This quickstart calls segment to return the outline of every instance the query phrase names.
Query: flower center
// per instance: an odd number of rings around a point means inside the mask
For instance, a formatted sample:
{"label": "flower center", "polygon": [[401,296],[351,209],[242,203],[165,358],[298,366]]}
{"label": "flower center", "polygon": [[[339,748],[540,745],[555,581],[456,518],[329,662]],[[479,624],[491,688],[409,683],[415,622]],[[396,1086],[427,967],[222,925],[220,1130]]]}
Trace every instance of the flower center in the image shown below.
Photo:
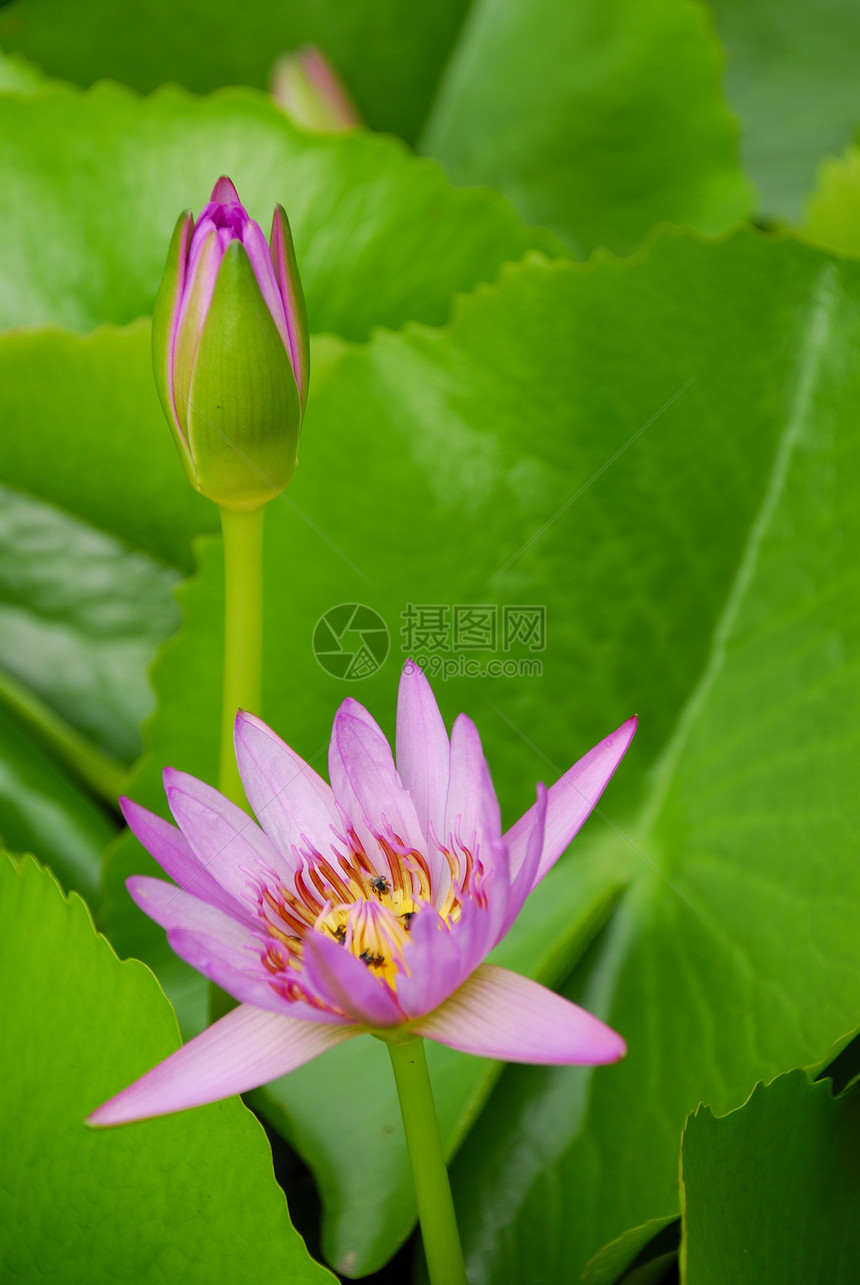
{"label": "flower center", "polygon": [[[350,826],[345,835],[337,834],[327,858],[302,835],[302,847],[293,849],[297,860],[292,890],[275,878],[258,883],[258,908],[264,929],[272,940],[263,957],[263,965],[272,976],[272,986],[287,997],[299,997],[304,937],[310,931],[323,932],[361,960],[372,973],[395,990],[399,972],[405,971],[404,952],[414,915],[435,899],[426,858],[415,849],[407,848],[392,830],[374,835],[380,848],[375,866]],[[450,836],[447,848],[440,847],[451,875],[443,898],[435,897],[437,911],[445,922],[454,923],[461,917],[463,896],[480,896],[482,866],[458,837]]]}
{"label": "flower center", "polygon": [[398,892],[393,895],[389,892],[380,894],[378,900],[361,900],[350,905],[342,904],[334,908],[317,923],[317,929],[327,933],[365,963],[372,972],[395,988],[398,971],[403,967],[403,949],[407,940],[415,905],[411,896]]}

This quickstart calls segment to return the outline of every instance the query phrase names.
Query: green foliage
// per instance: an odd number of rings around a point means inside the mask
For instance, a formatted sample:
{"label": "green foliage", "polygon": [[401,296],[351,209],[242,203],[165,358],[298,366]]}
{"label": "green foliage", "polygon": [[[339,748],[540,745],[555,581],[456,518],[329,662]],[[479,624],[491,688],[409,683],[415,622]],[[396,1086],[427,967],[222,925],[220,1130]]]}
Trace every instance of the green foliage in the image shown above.
{"label": "green foliage", "polygon": [[722,1285],[727,1279],[738,1285],[759,1285],[763,1282],[818,1281],[834,1285],[853,1285],[860,1260],[860,1175],[856,1161],[860,1142],[860,1090],[856,1086],[835,1097],[828,1078],[812,1084],[803,1070],[797,1069],[765,1086],[759,1083],[743,1108],[720,1118],[707,1107],[700,1107],[685,1126],[682,1153],[682,1202],[685,1212],[681,1267],[686,1285]]}
{"label": "green foliage", "polygon": [[563,5],[554,0],[476,0],[463,36],[447,71],[420,146],[441,159],[457,183],[487,182],[505,192],[526,218],[553,228],[582,254],[601,244],[620,252],[632,252],[655,222],[687,223],[707,232],[720,231],[752,210],[752,193],[738,169],[736,128],[721,99],[721,59],[703,10],[677,0],[592,0]]}
{"label": "green foliage", "polygon": [[0,475],[11,488],[37,495],[153,558],[187,572],[192,569],[191,540],[197,532],[218,530],[217,508],[193,491],[185,478],[159,404],[152,375],[149,322],[141,321],[121,330],[107,325],[84,337],[51,327],[0,333],[0,414],[5,430],[0,436]]}
{"label": "green foliage", "polygon": [[34,91],[40,87],[44,81],[44,77],[37,68],[30,65],[26,60],[16,56],[10,57],[0,53],[0,91],[9,91],[25,93]]}
{"label": "green foliage", "polygon": [[[542,671],[477,677],[429,671],[448,722],[465,708],[478,721],[507,822],[579,754],[636,710],[642,729],[596,817],[531,902],[497,959],[559,985],[626,1035],[628,1061],[604,1070],[501,1068],[433,1046],[432,1070],[474,1285],[571,1278],[645,1285],[672,1271],[675,1222],[678,1144],[686,1115],[708,1101],[689,1124],[684,1150],[690,1282],[710,1282],[723,1260],[754,1243],[758,1281],[788,1279],[778,1235],[804,1226],[804,1280],[833,1275],[821,1226],[844,1227],[847,1263],[860,1257],[843,1209],[857,1195],[846,1177],[830,1223],[815,1163],[842,1173],[841,1138],[853,1139],[853,1087],[840,1098],[796,1073],[750,1095],[755,1083],[815,1058],[857,1020],[860,996],[857,932],[857,428],[860,397],[860,267],[792,238],[744,231],[716,240],[651,226],[667,219],[717,233],[752,207],[720,89],[721,57],[704,8],[682,0],[570,4],[546,0],[405,5],[399,0],[250,3],[154,2],[128,14],[122,41],[101,0],[14,0],[0,11],[0,43],[83,85],[106,73],[146,91],[170,77],[204,90],[236,79],[262,88],[270,61],[288,44],[314,38],[334,56],[368,118],[436,153],[457,181],[492,182],[500,191],[456,191],[437,166],[380,135],[305,136],[255,89],[230,89],[203,100],[171,87],[145,98],[114,84],[81,93],[12,58],[0,59],[0,326],[0,526],[0,666],[50,713],[125,763],[145,742],[128,792],[163,812],[160,772],[165,763],[216,779],[223,569],[216,511],[185,482],[152,386],[148,317],[178,211],[201,206],[224,171],[264,226],[275,199],[288,207],[316,337],[311,392],[294,483],[267,511],[265,719],[319,768],[336,703],[355,694],[392,733],[397,672],[407,651],[448,659],[406,632],[409,604],[533,604],[546,608],[547,649],[473,652],[468,659],[539,660]],[[141,965],[120,965],[44,874],[3,872],[1,953],[12,977],[5,1110],[20,1144],[3,1157],[7,1237],[0,1273],[88,1280],[245,1280],[249,1261],[268,1277],[320,1278],[286,1221],[259,1131],[236,1102],[96,1137],[79,1127],[83,1114],[176,1045],[169,1009]],[[348,1276],[379,1268],[409,1233],[415,1213],[389,1070],[374,1040],[355,1040],[255,1095],[255,1105],[310,1164],[322,1198],[324,1252]],[[856,18],[718,1],[715,20],[729,47],[727,79],[766,212],[794,213],[822,148],[840,147],[857,114],[854,80],[830,87]],[[0,715],[0,833],[10,846],[32,849],[97,904],[98,856],[116,825],[74,774],[74,760],[19,711]],[[128,835],[112,846],[98,916],[117,948],[152,964],[190,1033],[204,1021],[205,989],[124,894],[125,875],[155,868]],[[315,661],[310,638],[323,612],[356,602],[380,612],[392,638],[387,664],[360,684],[335,679]],[[826,167],[806,231],[819,244],[855,255],[856,156]],[[570,261],[556,234],[584,253],[604,244],[636,258]],[[832,1074],[851,1084],[858,1054],[849,1044]],[[713,1213],[746,1196],[727,1229]],[[732,1155],[738,1181],[721,1190]]]}
{"label": "green foliage", "polygon": [[680,1220],[673,1215],[668,1217],[653,1219],[641,1226],[630,1230],[613,1241],[590,1260],[582,1275],[582,1285],[656,1285],[660,1282],[672,1280],[680,1234]]}
{"label": "green foliage", "polygon": [[437,81],[468,7],[468,0],[437,0],[427,5],[407,0],[298,0],[275,4],[268,0],[244,0],[239,21],[234,0],[153,0],[126,8],[118,31],[113,0],[14,0],[0,16],[0,46],[23,51],[51,74],[86,86],[108,76],[147,93],[164,82],[176,82],[202,94],[234,83],[266,88],[273,63],[279,55],[309,42],[325,49],[349,85],[364,118],[372,128],[391,131],[412,140],[418,132],[434,94]]}
{"label": "green foliage", "polygon": [[179,614],[171,593],[178,576],[146,555],[128,550],[118,540],[56,508],[0,486],[0,666],[108,753],[127,763],[141,751],[140,725],[152,710],[152,695],[145,673],[160,644],[178,627]]}
{"label": "green foliage", "polygon": [[81,900],[65,900],[49,875],[28,859],[18,871],[4,855],[0,861],[0,974],[4,999],[4,1080],[0,1114],[5,1142],[0,1160],[0,1275],[21,1285],[53,1279],[77,1285],[179,1281],[233,1284],[248,1279],[249,1263],[256,1279],[276,1278],[297,1283],[331,1280],[329,1273],[312,1261],[289,1221],[283,1195],[276,1184],[263,1131],[237,1100],[113,1131],[88,1130],[83,1122],[87,1113],[178,1046],[177,1029],[170,1009],[148,969],[136,962],[119,963],[106,942],[97,937]]}
{"label": "green foliage", "polygon": [[855,53],[860,35],[860,7],[842,0],[819,0],[814,4],[787,4],[780,0],[710,0],[717,32],[726,49],[725,87],[730,102],[741,121],[741,149],[745,168],[758,189],[760,209],[767,216],[798,221],[812,187],[818,162],[823,155],[841,150],[854,134],[860,119],[860,87],[857,82]]}
{"label": "green foliage", "polygon": [[79,782],[45,753],[42,747],[17,720],[0,707],[0,844],[18,851],[35,849],[42,853],[66,888],[74,888],[89,896],[96,894],[100,881],[102,849],[115,836],[116,828]]}
{"label": "green foliage", "polygon": [[146,99],[105,83],[85,94],[54,85],[33,98],[0,95],[0,184],[5,195],[0,212],[0,326],[54,322],[85,331],[107,320],[126,322],[151,312],[176,217],[184,207],[200,212],[219,173],[230,175],[250,213],[268,230],[275,201],[285,204],[292,225],[312,329],[361,340],[373,325],[397,326],[412,319],[437,324],[446,320],[451,294],[495,277],[502,262],[535,247],[552,252],[556,242],[547,232],[526,229],[498,193],[453,191],[435,164],[415,161],[398,142],[359,131],[345,136],[303,136],[264,95],[234,89],[200,100],[168,87]]}
{"label": "green foliage", "polygon": [[[454,1165],[458,1192],[483,1193],[468,1202],[465,1235],[483,1280],[513,1281],[539,1243],[549,1273],[580,1262],[625,1228],[670,1211],[676,1194],[676,1141],[685,1116],[703,1098],[721,1113],[743,1102],[754,1082],[816,1056],[856,1019],[860,973],[855,912],[860,889],[854,839],[858,822],[855,768],[857,749],[857,510],[853,488],[860,375],[856,266],[811,258],[786,241],[770,246],[768,291],[777,317],[792,315],[793,338],[761,324],[755,347],[783,343],[795,374],[780,383],[779,435],[755,516],[744,524],[745,548],[711,640],[711,654],[655,776],[654,794],[633,838],[659,871],[646,871],[615,917],[591,976],[578,981],[629,1041],[629,1058],[609,1073],[509,1071],[504,1096],[488,1105],[486,1121]],[[763,425],[739,408],[724,415],[724,431],[749,447]],[[528,1104],[528,1129],[539,1163],[513,1166]],[[583,1106],[560,1117],[558,1099],[579,1092]],[[724,366],[724,397],[734,398],[734,381]]]}

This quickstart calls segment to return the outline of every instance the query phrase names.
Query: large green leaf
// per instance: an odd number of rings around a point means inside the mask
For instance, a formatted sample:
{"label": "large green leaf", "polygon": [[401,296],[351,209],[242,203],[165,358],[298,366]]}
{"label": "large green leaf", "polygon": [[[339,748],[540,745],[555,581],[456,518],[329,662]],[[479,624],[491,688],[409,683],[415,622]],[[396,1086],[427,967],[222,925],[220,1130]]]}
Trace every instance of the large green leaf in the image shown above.
{"label": "large green leaf", "polygon": [[0,326],[53,322],[87,330],[106,320],[126,322],[151,311],[176,216],[185,207],[199,212],[220,172],[230,174],[250,212],[268,229],[275,200],[289,209],[312,329],[362,339],[374,324],[396,326],[411,318],[437,324],[447,317],[451,294],[495,277],[502,261],[519,258],[529,247],[554,245],[547,233],[526,229],[498,193],[452,191],[435,163],[413,159],[399,142],[360,131],[325,138],[302,135],[263,94],[235,89],[200,100],[172,87],[145,98],[106,83],[86,93],[55,85],[34,96],[0,95],[0,300]]}
{"label": "large green leaf", "polygon": [[[576,983],[628,1040],[629,1057],[610,1072],[511,1072],[495,1110],[496,1128],[472,1136],[456,1167],[456,1190],[469,1193],[465,1231],[474,1282],[511,1282],[539,1245],[546,1277],[573,1270],[623,1229],[669,1212],[676,1197],[678,1136],[686,1113],[704,1099],[720,1114],[742,1103],[757,1080],[814,1058],[856,1021],[860,1002],[860,949],[855,910],[860,891],[856,846],[858,825],[858,601],[857,419],[860,412],[860,274],[855,264],[816,261],[784,241],[772,246],[769,290],[781,295],[788,281],[779,268],[793,261],[794,329],[783,340],[792,371],[782,378],[779,439],[753,521],[742,519],[724,495],[724,516],[743,529],[746,544],[702,674],[660,767],[648,811],[633,834],[659,873],[646,869],[618,912],[591,974]],[[726,412],[723,431],[750,447],[762,423],[739,406],[735,423]],[[539,1163],[521,1164],[523,1129]],[[776,336],[765,321],[754,344],[759,350]],[[734,400],[731,378],[719,401]]]}
{"label": "large green leaf", "polygon": [[178,626],[179,616],[172,594],[177,575],[140,553],[132,553],[117,540],[50,505],[0,486],[0,667],[29,688],[64,719],[120,760],[131,761],[142,749],[139,726],[153,706],[146,671],[158,647]]}
{"label": "large green leaf", "polygon": [[89,1131],[82,1121],[96,1106],[174,1050],[179,1043],[173,1014],[148,969],[136,962],[121,963],[94,932],[84,904],[75,896],[67,903],[49,875],[27,859],[19,871],[3,856],[0,865],[0,974],[4,999],[2,1120],[5,1143],[0,1160],[0,1275],[17,1285],[56,1280],[76,1285],[181,1281],[232,1284],[252,1278],[302,1283],[330,1281],[330,1274],[313,1262],[290,1224],[283,1196],[274,1180],[269,1149],[261,1129],[237,1099],[171,1117],[109,1131]]}
{"label": "large green leaf", "polygon": [[514,0],[475,0],[468,24],[447,69],[421,144],[422,150],[440,158],[456,183],[488,183],[506,193],[526,218],[552,228],[584,254],[601,244],[623,253],[635,248],[654,224],[663,221],[690,224],[708,233],[721,230],[750,211],[753,196],[738,167],[736,128],[721,98],[721,57],[703,9],[684,0]]}
{"label": "large green leaf", "polygon": [[[355,693],[392,732],[395,686],[405,647],[433,662],[459,654],[434,651],[400,634],[408,604],[543,604],[548,632],[542,675],[437,679],[436,689],[448,721],[462,708],[477,718],[508,820],[531,803],[536,778],[550,779],[634,709],[641,715],[641,732],[608,797],[592,834],[613,834],[642,795],[646,771],[665,745],[707,662],[713,634],[763,496],[793,394],[795,362],[805,350],[811,291],[828,259],[800,244],[744,232],[721,244],[672,233],[634,263],[602,257],[586,268],[537,260],[506,271],[500,285],[459,303],[452,325],[438,332],[415,326],[345,352],[309,405],[301,467],[285,500],[272,503],[267,514],[267,653],[263,714],[305,757],[324,764],[330,717],[338,700]],[[149,730],[148,751],[129,793],[163,811],[160,769],[167,763],[215,780],[222,606],[220,544],[207,540],[200,545],[200,574],[180,594],[187,627],[154,670],[160,706]],[[292,1131],[320,1175],[328,1207],[326,1245],[338,1264],[355,1249],[350,1270],[360,1270],[402,1235],[403,1191],[371,1190],[339,1164],[343,1124],[301,1108],[298,1088],[290,1112],[312,1124]],[[107,927],[120,947],[154,963],[191,1029],[201,1020],[202,989],[187,970],[169,962],[161,932],[135,911],[121,887],[128,873],[153,868],[137,844],[126,838],[109,863]],[[316,662],[310,645],[315,624],[330,607],[355,601],[378,610],[391,633],[392,655],[381,670],[360,683],[335,679]],[[376,1079],[355,1079],[356,1100],[377,1103],[350,1127],[372,1155],[385,1109]],[[318,1063],[309,1091],[321,1095],[338,1054]],[[639,862],[656,860],[651,847],[632,847],[621,838],[617,847]],[[590,1247],[595,1249],[639,1219],[635,1214]],[[443,1118],[457,1114],[447,1089],[440,1095]],[[379,1206],[395,1211],[398,1222],[379,1226]],[[509,655],[459,652],[482,663]],[[546,946],[562,930],[546,922]],[[519,967],[535,966],[526,948]]]}
{"label": "large green leaf", "polygon": [[343,75],[370,126],[414,138],[426,114],[440,74],[468,6],[468,0],[435,0],[431,5],[408,0],[279,0],[245,0],[239,17],[233,0],[151,0],[125,9],[121,30],[117,30],[113,0],[14,0],[0,16],[0,45],[25,52],[51,74],[86,86],[107,76],[146,92],[165,82],[176,82],[198,92],[210,92],[224,85],[245,84],[265,88],[276,56],[308,42],[324,47]]}
{"label": "large green leaf", "polygon": [[860,119],[860,87],[857,82],[855,53],[860,35],[860,7],[844,0],[820,0],[815,4],[787,4],[780,0],[710,0],[717,31],[726,48],[726,93],[742,124],[742,155],[746,168],[758,188],[764,214],[797,220],[812,186],[820,157],[841,150],[854,134]]}
{"label": "large green leaf", "polygon": [[854,1285],[860,1271],[860,1171],[856,1162],[860,1143],[860,1089],[856,1086],[834,1098],[829,1079],[811,1083],[805,1071],[797,1069],[767,1085],[759,1084],[742,1108],[719,1118],[708,1107],[700,1107],[685,1126],[681,1173],[684,1234],[682,1245],[682,1278],[687,1285],[779,1285],[787,1281],[826,1282],[830,1285]]}
{"label": "large green leaf", "polygon": [[75,889],[92,898],[97,896],[100,883],[102,849],[114,837],[117,828],[103,809],[94,803],[82,785],[51,759],[42,745],[36,743],[19,722],[0,706],[0,845],[19,851],[37,850],[51,866],[66,888]]}

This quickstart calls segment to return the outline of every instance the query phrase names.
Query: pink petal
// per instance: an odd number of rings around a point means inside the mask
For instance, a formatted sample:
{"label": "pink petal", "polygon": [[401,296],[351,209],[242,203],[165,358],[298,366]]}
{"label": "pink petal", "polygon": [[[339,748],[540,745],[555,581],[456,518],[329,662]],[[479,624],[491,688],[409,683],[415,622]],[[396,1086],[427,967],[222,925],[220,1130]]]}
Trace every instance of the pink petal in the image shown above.
{"label": "pink petal", "polygon": [[171,810],[183,833],[205,868],[218,883],[246,909],[256,906],[256,895],[249,887],[250,875],[261,870],[272,870],[285,879],[290,875],[290,867],[252,818],[210,786],[187,774],[168,768],[164,772],[165,787]]}
{"label": "pink petal", "polygon": [[271,315],[280,335],[287,354],[291,352],[284,305],[271,257],[268,243],[260,226],[250,218],[242,236],[242,244],[247,254],[262,294]]}
{"label": "pink petal", "polygon": [[348,775],[339,746],[337,735],[338,721],[341,717],[346,716],[362,721],[371,732],[375,732],[384,739],[384,735],[367,710],[352,698],[347,698],[340,706],[335,716],[329,748],[329,776],[334,794],[338,804],[348,816],[363,847],[372,855],[376,853],[377,846],[374,834],[365,823],[360,803]]}
{"label": "pink petal", "polygon": [[212,190],[209,203],[228,204],[241,204],[237,191],[231,180],[225,176],[221,176],[216,182]]}
{"label": "pink petal", "polygon": [[397,999],[399,1005],[408,1018],[419,1017],[431,1012],[452,995],[483,959],[492,944],[485,929],[488,915],[467,901],[457,924],[448,926],[431,906],[423,907],[412,921],[409,941],[404,951],[405,972],[397,978]]}
{"label": "pink petal", "polygon": [[430,824],[437,836],[443,838],[446,801],[448,788],[450,746],[444,723],[429,683],[418,665],[408,660],[401,675],[398,694],[396,734],[396,750],[397,770],[413,801],[421,830],[428,837]]}
{"label": "pink petal", "polygon": [[504,840],[499,839],[489,844],[480,856],[486,872],[481,878],[475,893],[481,892],[486,902],[484,917],[486,939],[482,946],[483,954],[475,962],[480,962],[489,951],[504,934],[505,926],[511,919],[510,904],[513,891],[511,884],[509,854]]}
{"label": "pink petal", "polygon": [[182,929],[168,931],[168,942],[178,956],[241,1003],[245,1003],[300,1019],[324,1024],[349,1025],[349,1020],[340,1015],[321,1010],[305,1002],[287,1000],[273,989],[271,979],[250,951],[234,949],[203,933]]}
{"label": "pink petal", "polygon": [[174,398],[184,396],[186,404],[175,404],[177,414],[183,426],[188,420],[187,398],[191,383],[196,356],[223,257],[223,250],[214,225],[208,220],[196,226],[190,241],[182,300],[176,322],[173,352],[173,386]]}
{"label": "pink petal", "polygon": [[[452,729],[450,752],[450,772],[443,833],[440,837],[447,846],[452,835],[481,859],[486,869],[492,869],[494,852],[502,851],[496,847],[501,834],[501,822],[498,804],[476,727],[466,715],[459,714]],[[434,904],[440,905],[440,899],[436,896]]]}
{"label": "pink petal", "polygon": [[625,1041],[596,1017],[537,983],[505,969],[485,964],[480,967],[439,1010],[413,1024],[415,1032],[474,1055],[514,1062],[568,1065],[595,1065],[613,1062],[625,1056]]}
{"label": "pink petal", "polygon": [[477,843],[490,842],[501,837],[501,826],[498,805],[477,729],[471,719],[461,713],[453,724],[450,748],[450,771],[442,838],[458,832],[463,842],[469,847],[475,842],[473,836],[477,835]]}
{"label": "pink petal", "polygon": [[194,218],[187,212],[185,216],[178,252],[177,278],[170,306],[171,321],[167,362],[167,378],[173,422],[183,442],[187,447],[187,438],[183,427],[186,417],[187,406],[182,407],[183,414],[181,422],[177,412],[174,368],[177,333],[181,311],[180,304],[183,298],[186,284],[189,252],[194,229]]}
{"label": "pink petal", "polygon": [[235,723],[235,744],[238,767],[248,800],[261,826],[292,868],[294,861],[291,851],[292,845],[301,845],[303,834],[326,856],[333,839],[332,826],[341,832],[342,823],[331,788],[314,770],[261,720],[240,710]]}
{"label": "pink petal", "polygon": [[[534,883],[541,880],[566,849],[593,809],[633,738],[638,723],[634,716],[602,741],[568,770],[549,790],[544,848]],[[525,858],[530,834],[535,823],[537,805],[533,805],[505,835],[510,854],[512,875],[516,876]]]}
{"label": "pink petal", "polygon": [[372,1027],[385,1027],[402,1023],[404,1016],[394,997],[385,984],[374,975],[364,962],[340,944],[318,932],[309,932],[304,940],[304,982],[322,1002],[335,1009],[339,1009],[361,1024]]}
{"label": "pink petal", "polygon": [[[383,816],[394,832],[407,847],[423,852],[427,845],[411,798],[396,772],[390,748],[384,735],[360,705],[361,716],[354,716],[351,711],[356,702],[346,701],[340,708],[335,719],[332,741],[332,782],[336,798],[345,807],[361,839],[364,818],[373,826],[382,826]],[[378,846],[370,836],[368,855],[372,855]]]}
{"label": "pink petal", "polygon": [[205,932],[237,950],[255,944],[259,938],[254,929],[257,921],[249,916],[243,919],[236,914],[227,912],[162,880],[145,876],[132,876],[127,881],[127,889],[141,910],[166,930],[182,928]]}
{"label": "pink petal", "polygon": [[296,1008],[273,990],[257,958],[255,977],[254,972],[255,961],[250,951],[237,949],[203,932],[182,928],[168,929],[167,938],[170,946],[176,955],[239,1002],[282,1014],[287,1014],[304,1019],[316,1017],[316,1012],[307,1005],[299,1004]]}
{"label": "pink petal", "polygon": [[257,1087],[283,1075],[359,1032],[354,1028],[324,1026],[242,1005],[208,1028],[130,1086],[95,1110],[86,1122],[92,1125],[112,1125],[158,1116],[219,1100]]}
{"label": "pink petal", "polygon": [[509,930],[534,886],[545,843],[546,816],[548,803],[548,793],[543,783],[537,785],[537,804],[526,815],[534,814],[534,823],[527,842],[525,856],[511,886],[505,914],[496,941],[500,940]]}
{"label": "pink petal", "polygon": [[173,825],[129,799],[123,797],[119,801],[125,820],[139,841],[155,859],[170,878],[183,889],[190,890],[196,896],[231,913],[236,911],[236,904],[203,867],[182,833]]}

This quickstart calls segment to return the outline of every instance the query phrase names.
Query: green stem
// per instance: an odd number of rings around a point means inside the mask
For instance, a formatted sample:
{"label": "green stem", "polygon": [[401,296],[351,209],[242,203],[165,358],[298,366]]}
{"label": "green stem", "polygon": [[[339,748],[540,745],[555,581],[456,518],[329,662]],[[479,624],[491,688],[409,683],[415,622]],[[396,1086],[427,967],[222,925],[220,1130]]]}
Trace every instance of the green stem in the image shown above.
{"label": "green stem", "polygon": [[233,730],[237,710],[244,709],[259,714],[261,693],[263,618],[263,533],[265,506],[242,512],[221,507],[225,574],[225,640],[219,783],[220,791],[241,807],[246,807],[246,802],[235,760]]}
{"label": "green stem", "polygon": [[95,747],[39,699],[4,671],[0,669],[0,702],[12,711],[34,731],[38,739],[50,749],[55,756],[98,796],[115,809],[123,787],[125,772],[121,767]]}
{"label": "green stem", "polygon": [[466,1275],[452,1198],[422,1039],[417,1035],[398,1042],[387,1041],[397,1088],[415,1189],[424,1248],[431,1285],[466,1285]]}

